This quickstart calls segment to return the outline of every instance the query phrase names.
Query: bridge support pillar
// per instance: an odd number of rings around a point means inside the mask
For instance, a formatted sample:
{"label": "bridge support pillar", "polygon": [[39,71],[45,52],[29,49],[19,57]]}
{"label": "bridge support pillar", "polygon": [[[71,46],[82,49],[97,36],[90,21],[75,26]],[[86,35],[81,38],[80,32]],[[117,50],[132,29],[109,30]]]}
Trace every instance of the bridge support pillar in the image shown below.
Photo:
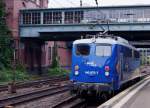
{"label": "bridge support pillar", "polygon": [[42,59],[45,59],[43,58],[42,57],[42,53],[45,53],[43,52],[42,51],[42,45],[45,43],[42,41],[36,40],[32,40],[32,39],[30,40],[25,40],[24,43],[25,48],[24,49],[24,55],[26,67],[27,67],[29,71],[34,72],[38,72],[39,76],[40,75],[42,74]]}

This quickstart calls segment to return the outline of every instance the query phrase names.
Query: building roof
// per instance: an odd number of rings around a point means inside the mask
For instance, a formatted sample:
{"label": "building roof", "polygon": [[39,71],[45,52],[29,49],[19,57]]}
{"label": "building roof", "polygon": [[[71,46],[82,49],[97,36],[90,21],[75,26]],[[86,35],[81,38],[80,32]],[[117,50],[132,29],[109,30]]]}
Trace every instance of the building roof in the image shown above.
{"label": "building roof", "polygon": [[104,6],[94,7],[96,6],[88,7],[72,7],[58,8],[54,8],[40,9],[21,9],[24,10],[31,10],[35,11],[38,10],[36,11],[41,10],[70,10],[68,9],[74,10],[79,9],[80,10],[84,9],[82,10],[87,9],[102,9],[115,8],[139,8],[150,7],[150,4],[146,4],[148,5],[125,5],[111,6]]}
{"label": "building roof", "polygon": [[82,10],[87,9],[102,9],[115,8],[137,8],[150,7],[150,4],[146,4],[148,5],[125,5],[111,6],[103,6],[99,7],[101,6],[97,7],[94,6],[90,7],[72,7],[58,8],[54,8],[40,9],[23,9],[20,11],[25,10],[37,11],[42,10],[68,10],[69,9],[73,10],[76,9],[74,10],[78,9],[80,10],[84,9]]}

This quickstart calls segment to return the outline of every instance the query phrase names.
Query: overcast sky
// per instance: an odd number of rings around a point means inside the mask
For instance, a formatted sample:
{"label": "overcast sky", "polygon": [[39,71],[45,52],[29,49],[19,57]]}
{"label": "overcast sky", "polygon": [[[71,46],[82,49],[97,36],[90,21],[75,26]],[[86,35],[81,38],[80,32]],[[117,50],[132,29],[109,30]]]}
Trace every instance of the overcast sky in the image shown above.
{"label": "overcast sky", "polygon": [[[99,6],[108,6],[123,5],[139,5],[150,4],[150,0],[98,0]],[[52,8],[59,7],[79,7],[80,5],[80,0],[49,0],[49,8],[54,7]],[[96,6],[95,4],[95,0],[82,0],[83,4],[82,2],[83,6]]]}

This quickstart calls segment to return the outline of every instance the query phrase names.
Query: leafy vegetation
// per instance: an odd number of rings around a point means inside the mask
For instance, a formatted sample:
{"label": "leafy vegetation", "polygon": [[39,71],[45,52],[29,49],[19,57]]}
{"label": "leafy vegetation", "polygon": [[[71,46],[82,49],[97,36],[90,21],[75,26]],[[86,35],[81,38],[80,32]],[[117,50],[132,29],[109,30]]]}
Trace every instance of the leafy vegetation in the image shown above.
{"label": "leafy vegetation", "polygon": [[52,68],[48,69],[48,75],[51,76],[65,75],[67,76],[69,73],[69,71],[60,67],[54,67],[56,68]]}
{"label": "leafy vegetation", "polygon": [[16,65],[16,70],[14,75],[14,72],[12,68],[11,63],[13,59],[13,55],[12,40],[12,36],[11,32],[8,28],[6,22],[6,17],[7,15],[5,9],[5,5],[3,1],[5,0],[0,0],[0,83],[7,82],[9,82],[13,80],[14,76],[15,74],[15,76],[16,81],[20,81],[21,79],[21,81],[29,79],[29,77],[27,73],[25,71],[24,67],[19,64]]}
{"label": "leafy vegetation", "polygon": [[[6,17],[7,15],[5,9],[5,4],[2,2],[5,0],[0,0],[0,83],[5,82],[9,82],[13,80],[14,76],[15,76],[16,81],[22,81],[27,80],[29,79],[29,75],[26,73],[25,69],[22,65],[18,63],[16,65],[16,69],[14,73],[13,68],[13,66],[12,65],[14,48],[12,48],[13,44],[12,40],[13,40],[11,32],[8,28],[6,24]],[[52,68],[48,70],[48,72],[50,76],[57,75],[64,75],[68,74],[68,70],[67,72],[66,70],[61,68],[58,61],[59,61],[57,57],[57,45],[55,41],[55,51],[53,59]]]}
{"label": "leafy vegetation", "polygon": [[61,68],[60,63],[59,65],[59,60],[56,54],[53,59],[52,68],[51,66],[48,70],[48,75],[51,76],[65,75],[68,75],[69,74],[69,70],[68,70]]}
{"label": "leafy vegetation", "polygon": [[[14,71],[10,69],[2,69],[4,70],[0,70],[0,81],[1,83],[6,82],[11,82],[14,76]],[[22,81],[29,80],[30,77],[29,76],[25,71],[16,70],[15,73],[15,80],[18,81]]]}
{"label": "leafy vegetation", "polygon": [[10,67],[12,55],[14,53],[12,53],[13,51],[11,47],[11,39],[12,41],[11,37],[11,33],[8,28],[6,24],[6,16],[5,9],[4,5],[5,6],[3,2],[3,0],[0,0],[0,69],[8,67]]}
{"label": "leafy vegetation", "polygon": [[30,78],[30,77],[26,71],[24,66],[23,68],[23,65],[19,64],[17,64],[16,67],[16,69],[14,70],[10,68],[4,68],[0,70],[0,83],[8,82],[12,82],[15,77],[15,80],[16,82],[21,81],[29,80]]}

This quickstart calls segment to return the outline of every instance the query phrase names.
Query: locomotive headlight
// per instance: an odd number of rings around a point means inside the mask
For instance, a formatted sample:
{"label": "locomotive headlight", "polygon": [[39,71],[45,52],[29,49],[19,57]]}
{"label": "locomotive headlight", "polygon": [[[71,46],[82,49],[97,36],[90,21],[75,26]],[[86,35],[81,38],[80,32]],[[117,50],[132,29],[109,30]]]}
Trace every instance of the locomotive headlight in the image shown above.
{"label": "locomotive headlight", "polygon": [[75,71],[75,73],[74,73],[76,76],[79,75],[79,71]]}
{"label": "locomotive headlight", "polygon": [[75,71],[78,71],[79,70],[79,66],[77,65],[74,67]]}
{"label": "locomotive headlight", "polygon": [[79,66],[77,65],[76,64],[74,68],[75,72],[74,74],[77,75],[75,76],[79,75]]}
{"label": "locomotive headlight", "polygon": [[109,76],[109,72],[105,72],[105,76]]}
{"label": "locomotive headlight", "polygon": [[105,66],[105,76],[109,76],[110,72],[109,74],[110,71],[110,67],[109,66]]}

